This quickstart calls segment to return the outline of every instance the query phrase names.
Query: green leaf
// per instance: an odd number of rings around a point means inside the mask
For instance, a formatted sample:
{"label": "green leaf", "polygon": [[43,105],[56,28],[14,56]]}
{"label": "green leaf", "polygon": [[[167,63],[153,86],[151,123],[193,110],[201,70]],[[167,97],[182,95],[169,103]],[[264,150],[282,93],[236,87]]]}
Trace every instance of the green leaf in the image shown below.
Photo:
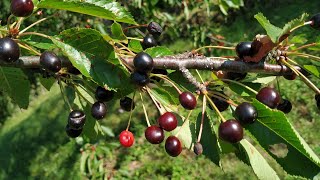
{"label": "green leaf", "polygon": [[261,180],[267,180],[271,179],[273,180],[280,179],[276,173],[268,163],[265,159],[257,150],[254,146],[245,139],[241,140],[240,143],[239,148],[240,152],[238,152],[242,154],[244,153],[246,157],[248,162],[251,166],[253,170],[257,177]]}
{"label": "green leaf", "polygon": [[77,86],[75,86],[76,91],[81,98],[85,98],[87,102],[92,103],[90,104],[94,104],[95,101],[94,96],[93,94],[90,94],[81,87]]}
{"label": "green leaf", "polygon": [[304,65],[303,67],[309,72],[319,78],[320,76],[320,67],[319,67],[312,65]]}
{"label": "green leaf", "polygon": [[86,120],[85,125],[84,125],[82,134],[86,137],[92,142],[94,142],[96,141],[104,135],[104,134],[100,125],[91,115],[91,106],[89,105],[88,104],[85,108]]}
{"label": "green leaf", "polygon": [[153,93],[158,95],[156,95],[156,96],[166,102],[166,104],[177,105],[181,104],[180,103],[178,97],[179,96],[172,96],[172,92],[168,91],[162,87],[155,87],[157,88],[152,88]]}
{"label": "green leaf", "polygon": [[177,134],[179,132],[178,136],[177,136],[181,141],[184,147],[189,148],[187,149],[191,148],[192,144],[192,134],[190,128],[190,124],[189,126],[190,122],[188,121],[183,124],[185,125],[180,126],[176,126],[178,127],[174,130],[172,132],[173,135]]}
{"label": "green leaf", "polygon": [[39,8],[48,8],[64,10],[85,14],[105,19],[114,20],[120,22],[122,22],[132,24],[136,24],[136,23],[130,13],[123,7],[117,2],[115,2],[112,0],[57,0],[41,0],[41,2],[36,6]]}
{"label": "green leaf", "polygon": [[130,50],[136,53],[140,53],[139,52],[143,51],[143,49],[141,45],[140,41],[136,40],[130,40],[128,46]]}
{"label": "green leaf", "polygon": [[128,43],[128,39],[127,38],[123,32],[122,28],[120,24],[116,22],[114,22],[111,26],[112,38],[125,43],[127,44]]}
{"label": "green leaf", "polygon": [[266,30],[267,34],[271,39],[274,43],[276,43],[278,39],[278,38],[282,32],[282,29],[271,24],[267,18],[261,13],[259,13],[254,16],[265,30]]}
{"label": "green leaf", "polygon": [[56,79],[52,77],[48,78],[46,78],[40,77],[39,79],[41,84],[42,84],[49,92],[51,88],[56,81]]}
{"label": "green leaf", "polygon": [[155,47],[149,48],[144,51],[150,55],[150,56],[154,58],[156,57],[160,57],[164,56],[173,55],[172,51],[167,48],[168,47],[161,46],[157,46]]}
{"label": "green leaf", "polygon": [[[248,96],[255,97],[255,93],[247,88],[244,87],[238,84],[231,82],[228,84],[230,89],[239,95],[244,97]],[[254,89],[252,90],[256,90],[260,89],[261,85],[262,84],[256,83],[247,83],[243,82],[242,84],[243,84],[248,87]]]}
{"label": "green leaf", "polygon": [[30,83],[27,76],[25,75],[21,69],[15,68],[4,67],[0,67],[0,90],[6,93],[10,96],[14,103],[18,104],[19,107],[22,108],[26,109],[28,107],[29,103],[30,87],[31,89]]}
{"label": "green leaf", "polygon": [[268,84],[275,80],[276,78],[276,76],[272,76],[260,75],[260,74],[258,75],[244,79],[242,82],[256,83],[263,84]]}
{"label": "green leaf", "polygon": [[308,15],[309,14],[303,13],[300,17],[292,20],[286,24],[285,25],[282,29],[282,31],[279,36],[278,38],[279,38],[283,35],[287,34],[291,29],[297,26],[302,25],[304,24],[305,20]]}
{"label": "green leaf", "polygon": [[[253,105],[257,108],[258,112],[258,118],[256,122],[245,127],[253,136],[256,140],[289,174],[301,176],[308,178],[312,178],[320,172],[320,160],[307,144],[297,132],[287,119],[283,113],[269,108],[263,104],[256,100],[253,100]],[[284,156],[278,156],[272,151],[271,146],[281,144],[286,146],[288,153]]]}

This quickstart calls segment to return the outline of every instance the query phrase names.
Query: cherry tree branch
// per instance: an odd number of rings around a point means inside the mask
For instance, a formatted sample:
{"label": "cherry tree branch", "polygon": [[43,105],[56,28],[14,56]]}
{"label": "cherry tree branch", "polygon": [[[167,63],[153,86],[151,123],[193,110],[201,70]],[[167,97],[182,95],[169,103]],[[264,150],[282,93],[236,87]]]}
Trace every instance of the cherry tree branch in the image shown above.
{"label": "cherry tree branch", "polygon": [[[262,63],[247,63],[238,61],[228,60],[224,58],[214,57],[202,57],[204,56],[187,57],[180,55],[175,56],[169,56],[157,58],[154,58],[154,68],[163,69],[170,69],[174,70],[189,69],[208,70],[215,71],[221,70],[226,71],[237,72],[241,73],[248,72],[252,72],[266,74],[279,75],[290,74],[293,72],[287,66],[274,64]],[[12,67],[23,68],[40,68],[40,63],[39,56],[24,56],[17,61],[13,63],[6,63],[0,60],[0,66]],[[62,67],[70,67],[71,65],[70,61],[62,57]],[[126,58],[122,60],[124,60],[128,65],[133,67],[133,58]],[[301,68],[297,66],[292,66],[300,72]]]}

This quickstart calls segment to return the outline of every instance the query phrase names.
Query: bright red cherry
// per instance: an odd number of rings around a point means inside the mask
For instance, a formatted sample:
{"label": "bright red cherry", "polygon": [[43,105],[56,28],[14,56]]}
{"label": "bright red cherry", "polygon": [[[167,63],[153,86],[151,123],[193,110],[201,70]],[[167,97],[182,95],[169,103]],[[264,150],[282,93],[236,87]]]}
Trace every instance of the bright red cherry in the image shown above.
{"label": "bright red cherry", "polygon": [[132,133],[129,131],[125,130],[120,133],[119,138],[120,144],[124,147],[131,147],[134,143],[134,137]]}

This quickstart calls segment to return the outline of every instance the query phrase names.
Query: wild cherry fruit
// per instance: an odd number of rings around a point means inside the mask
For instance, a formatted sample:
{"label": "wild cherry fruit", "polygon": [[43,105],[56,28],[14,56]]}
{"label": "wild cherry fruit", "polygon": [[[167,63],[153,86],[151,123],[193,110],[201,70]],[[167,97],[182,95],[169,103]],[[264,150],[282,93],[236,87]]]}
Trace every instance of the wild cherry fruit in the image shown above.
{"label": "wild cherry fruit", "polygon": [[177,137],[173,136],[169,136],[166,140],[165,145],[165,149],[168,154],[173,157],[174,157],[178,156],[181,152],[182,150],[182,146],[180,141]]}
{"label": "wild cherry fruit", "polygon": [[252,42],[242,42],[238,43],[235,49],[236,49],[236,53],[239,58],[243,58],[245,56],[252,56],[252,52],[251,48]]}
{"label": "wild cherry fruit", "polygon": [[311,21],[313,22],[311,23],[310,26],[315,29],[320,30],[320,13],[313,15],[310,20]]}
{"label": "wild cherry fruit", "polygon": [[107,108],[105,104],[103,102],[97,101],[99,102],[95,102],[92,106],[91,111],[92,117],[93,117],[98,120],[103,119],[105,116],[107,112]]}
{"label": "wild cherry fruit", "polygon": [[132,76],[130,77],[132,82],[137,85],[139,86],[143,86],[147,85],[150,81],[150,79],[146,73],[134,72],[130,75]]}
{"label": "wild cherry fruit", "polygon": [[119,140],[121,145],[124,147],[131,147],[133,145],[134,141],[134,137],[132,133],[129,131],[125,130],[121,132],[119,136]]}
{"label": "wild cherry fruit", "polygon": [[288,113],[292,110],[292,105],[290,101],[286,99],[282,99],[282,101],[277,107],[277,109],[287,114]]}
{"label": "wild cherry fruit", "polygon": [[133,60],[134,66],[136,71],[143,73],[147,73],[152,71],[154,62],[153,63],[153,58],[148,54],[144,52],[141,52],[139,53],[135,56]]}
{"label": "wild cherry fruit", "polygon": [[26,17],[32,14],[34,7],[33,1],[31,0],[11,0],[11,7],[10,5],[11,13],[14,15],[18,17]]}
{"label": "wild cherry fruit", "polygon": [[130,111],[134,109],[135,108],[135,104],[131,98],[127,97],[126,97],[122,99],[120,99],[120,105],[122,109],[126,111]]}
{"label": "wild cherry fruit", "polygon": [[279,93],[273,88],[267,87],[265,87],[261,89],[256,96],[256,99],[262,103],[273,109],[277,107],[280,102],[280,98],[281,100]]}
{"label": "wild cherry fruit", "polygon": [[81,135],[79,134],[81,134],[83,129],[82,128],[80,129],[75,130],[75,129],[70,128],[69,124],[68,123],[65,129],[66,132],[68,136],[72,138],[76,138],[77,137]]}
{"label": "wild cherry fruit", "polygon": [[197,102],[195,96],[191,93],[186,91],[186,92],[181,93],[179,96],[179,100],[181,105],[186,109],[191,110],[195,108],[197,104]]}
{"label": "wild cherry fruit", "polygon": [[20,56],[20,49],[17,43],[10,38],[9,37],[5,37],[0,39],[0,60],[2,60],[8,63],[14,62],[18,60]]}
{"label": "wild cherry fruit", "polygon": [[248,102],[244,102],[242,103],[236,107],[235,112],[235,117],[240,123],[245,124],[249,124],[255,122],[258,116],[258,113],[255,107],[249,103]]}
{"label": "wild cherry fruit", "polygon": [[71,129],[77,130],[82,129],[84,125],[86,120],[86,116],[84,112],[80,110],[73,110],[69,115],[68,120],[68,124]]}
{"label": "wild cherry fruit", "polygon": [[167,131],[171,131],[174,130],[177,126],[178,125],[178,121],[175,115],[171,112],[167,112],[163,114],[158,118],[158,123],[161,128]]}
{"label": "wild cherry fruit", "polygon": [[194,145],[194,153],[197,155],[201,155],[203,152],[203,147],[201,143],[200,142],[196,142]]}
{"label": "wild cherry fruit", "polygon": [[150,22],[148,25],[147,29],[149,33],[155,36],[160,36],[163,31],[162,27],[157,23],[155,22]]}
{"label": "wild cherry fruit", "polygon": [[149,34],[144,37],[142,42],[141,43],[141,44],[144,50],[145,49],[150,48],[158,45],[157,44],[157,43],[153,36],[154,35]]}
{"label": "wild cherry fruit", "polygon": [[243,138],[243,129],[239,122],[239,121],[232,119],[221,123],[218,130],[219,138],[227,142],[232,143],[236,143],[242,140]]}
{"label": "wild cherry fruit", "polygon": [[155,144],[160,144],[164,139],[164,134],[163,130],[160,127],[153,125],[149,127],[145,130],[145,137],[150,143]]}
{"label": "wild cherry fruit", "polygon": [[292,74],[284,75],[283,76],[284,78],[288,80],[292,80],[296,79],[297,75],[294,73],[290,73]]}
{"label": "wild cherry fruit", "polygon": [[98,101],[101,101],[106,102],[112,100],[112,99],[114,96],[114,91],[108,90],[107,90],[104,88],[100,86],[98,86],[95,92],[95,96]]}
{"label": "wild cherry fruit", "polygon": [[[213,97],[211,97],[211,98],[213,102],[216,106],[220,112],[222,112],[226,110],[229,106],[229,102],[228,104],[226,101]],[[209,107],[212,111],[213,107],[210,105],[212,104],[209,104]]]}
{"label": "wild cherry fruit", "polygon": [[50,72],[56,72],[60,71],[61,67],[61,61],[59,57],[54,53],[53,52],[45,51],[47,52],[43,52],[40,57],[40,63],[42,67],[46,70]]}

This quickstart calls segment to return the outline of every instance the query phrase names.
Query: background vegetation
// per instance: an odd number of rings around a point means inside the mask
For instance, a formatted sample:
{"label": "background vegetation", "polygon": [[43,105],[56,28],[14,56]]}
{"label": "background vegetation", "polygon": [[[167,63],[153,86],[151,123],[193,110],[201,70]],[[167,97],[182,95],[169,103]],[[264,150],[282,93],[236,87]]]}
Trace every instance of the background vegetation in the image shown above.
{"label": "background vegetation", "polygon": [[[146,126],[139,101],[133,115],[134,121],[132,130],[136,136],[136,142],[133,148],[127,149],[121,148],[116,137],[126,126],[129,113],[120,113],[118,100],[108,103],[110,109],[107,117],[103,123],[108,136],[105,140],[92,144],[84,144],[81,139],[76,141],[67,137],[64,131],[68,113],[56,86],[50,93],[37,87],[38,82],[35,80],[32,101],[27,111],[13,107],[6,97],[0,95],[0,179],[73,179],[100,178],[99,166],[102,166],[107,176],[119,179],[167,179],[171,178],[176,179],[184,178],[189,179],[256,179],[251,169],[232,155],[224,156],[222,162],[223,171],[203,156],[196,157],[193,153],[185,150],[182,155],[176,158],[169,157],[165,152],[163,144],[158,146],[150,145],[144,138],[144,130]],[[151,21],[159,22],[166,30],[160,39],[161,43],[176,52],[181,52],[205,45],[221,44],[232,45],[238,42],[252,40],[255,35],[265,33],[253,17],[256,13],[261,12],[276,25],[281,27],[290,20],[299,16],[304,12],[311,14],[317,13],[316,7],[320,7],[320,2],[316,0],[311,0],[306,3],[302,1],[289,0],[279,1],[272,0],[268,1],[261,0],[257,1],[249,0],[244,2],[238,1],[228,4],[224,1],[215,2],[201,1],[155,0],[146,2],[138,0],[121,1],[132,13],[138,23],[145,24]],[[289,82],[280,77],[281,95],[290,99],[294,107],[288,116],[291,121],[302,136],[315,152],[320,157],[320,145],[319,136],[320,126],[319,117],[320,111],[316,109],[313,92],[298,80]],[[60,18],[52,18],[35,28],[38,31],[56,34],[64,29],[76,26],[83,27],[88,26],[102,30],[111,23],[110,22],[68,12],[60,11]],[[319,41],[319,38],[315,38],[318,32],[306,27],[296,32],[295,43],[301,43]],[[8,3],[0,1],[1,17],[4,24],[9,12]],[[299,179],[286,175],[270,158],[269,160],[281,178],[290,179]],[[235,54],[234,53],[221,50],[212,50],[204,53],[215,56]],[[51,15],[56,12],[48,11],[43,11],[43,15],[31,17],[29,23],[43,16]],[[131,31],[127,32],[142,37],[144,30],[139,31]],[[155,117],[156,109],[149,108],[150,116]],[[312,54],[320,55],[319,51]],[[307,60],[303,59],[307,63],[311,63]]]}

